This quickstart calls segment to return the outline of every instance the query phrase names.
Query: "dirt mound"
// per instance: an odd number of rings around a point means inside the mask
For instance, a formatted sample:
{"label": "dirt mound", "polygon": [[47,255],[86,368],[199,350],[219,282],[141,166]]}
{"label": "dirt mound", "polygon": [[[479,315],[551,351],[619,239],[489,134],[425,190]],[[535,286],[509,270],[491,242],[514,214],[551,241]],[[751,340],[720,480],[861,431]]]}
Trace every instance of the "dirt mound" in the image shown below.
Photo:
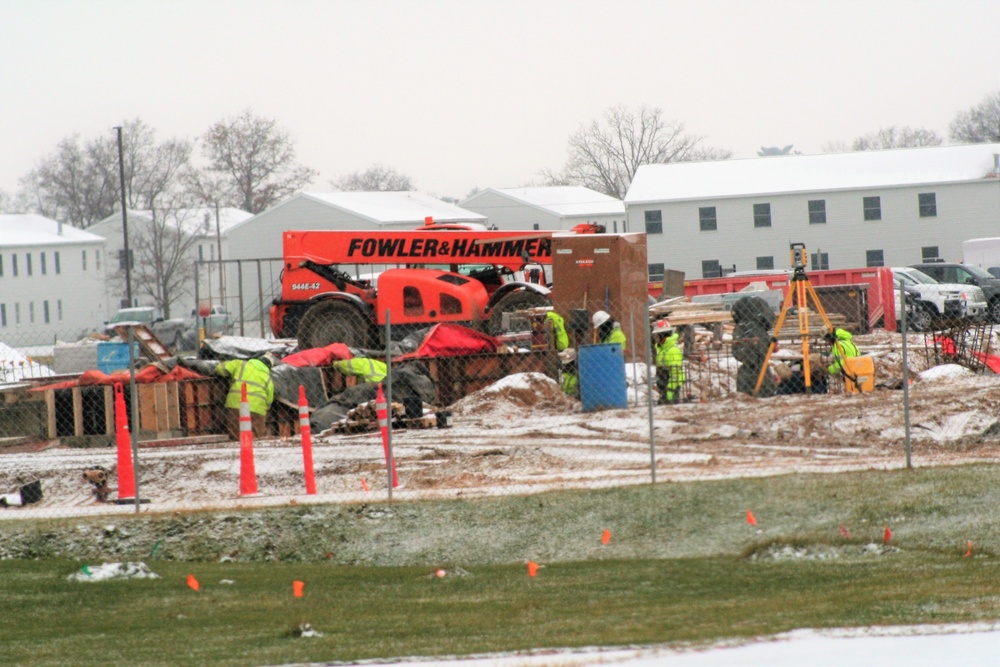
{"label": "dirt mound", "polygon": [[532,372],[511,375],[465,397],[452,406],[452,412],[458,416],[479,416],[485,413],[508,413],[517,411],[534,410],[572,412],[578,407],[578,403],[563,393],[558,384],[546,375]]}

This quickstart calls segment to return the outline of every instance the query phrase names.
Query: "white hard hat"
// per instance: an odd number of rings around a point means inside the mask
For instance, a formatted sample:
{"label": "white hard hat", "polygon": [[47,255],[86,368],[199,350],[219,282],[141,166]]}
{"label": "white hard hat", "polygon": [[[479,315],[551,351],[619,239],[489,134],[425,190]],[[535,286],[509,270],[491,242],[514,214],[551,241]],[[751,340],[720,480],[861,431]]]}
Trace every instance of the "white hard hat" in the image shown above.
{"label": "white hard hat", "polygon": [[565,349],[557,354],[558,358],[564,363],[570,363],[576,360],[577,353],[575,349],[570,347]]}
{"label": "white hard hat", "polygon": [[673,331],[673,327],[666,318],[659,320],[655,322],[653,329],[653,334],[671,334]]}
{"label": "white hard hat", "polygon": [[607,322],[611,319],[610,315],[606,311],[600,310],[593,314],[592,318],[592,322],[594,327],[599,327]]}

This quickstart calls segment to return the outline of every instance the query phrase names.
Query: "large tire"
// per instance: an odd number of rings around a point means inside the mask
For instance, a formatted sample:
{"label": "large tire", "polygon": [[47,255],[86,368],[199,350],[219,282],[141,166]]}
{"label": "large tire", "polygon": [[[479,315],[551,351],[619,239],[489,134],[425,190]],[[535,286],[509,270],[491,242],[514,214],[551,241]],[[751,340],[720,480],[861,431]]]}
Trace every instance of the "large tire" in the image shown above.
{"label": "large tire", "polygon": [[369,347],[369,319],[353,305],[341,301],[325,300],[315,304],[306,311],[298,324],[298,340],[300,349],[308,349],[322,347],[339,342],[351,347],[364,348]]}
{"label": "large tire", "polygon": [[993,323],[1000,323],[1000,298],[997,298],[989,304],[988,313],[989,320]]}
{"label": "large tire", "polygon": [[936,313],[933,306],[923,303],[919,303],[910,316],[907,323],[909,328],[915,331],[928,331],[932,330],[936,315]]}
{"label": "large tire", "polygon": [[515,311],[547,306],[551,306],[551,300],[546,296],[530,290],[519,290],[505,295],[497,302],[490,312],[486,333],[495,336],[503,334],[503,314]]}

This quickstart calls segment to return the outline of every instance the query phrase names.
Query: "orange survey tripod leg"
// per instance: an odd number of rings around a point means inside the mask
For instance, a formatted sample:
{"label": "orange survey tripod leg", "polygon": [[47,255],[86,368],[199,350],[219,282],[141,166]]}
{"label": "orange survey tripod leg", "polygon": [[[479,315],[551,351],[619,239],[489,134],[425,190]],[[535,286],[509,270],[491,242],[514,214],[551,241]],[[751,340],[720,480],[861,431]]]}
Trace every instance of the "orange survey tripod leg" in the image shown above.
{"label": "orange survey tripod leg", "polygon": [[769,362],[778,341],[777,337],[782,329],[790,307],[796,305],[803,359],[803,368],[804,380],[807,393],[811,393],[811,366],[809,358],[809,316],[808,301],[810,297],[816,310],[820,315],[828,331],[833,334],[834,329],[805,271],[807,254],[803,243],[791,243],[790,248],[791,261],[793,266],[793,275],[778,318],[773,331],[770,343],[755,386],[754,395],[758,395],[769,368]]}

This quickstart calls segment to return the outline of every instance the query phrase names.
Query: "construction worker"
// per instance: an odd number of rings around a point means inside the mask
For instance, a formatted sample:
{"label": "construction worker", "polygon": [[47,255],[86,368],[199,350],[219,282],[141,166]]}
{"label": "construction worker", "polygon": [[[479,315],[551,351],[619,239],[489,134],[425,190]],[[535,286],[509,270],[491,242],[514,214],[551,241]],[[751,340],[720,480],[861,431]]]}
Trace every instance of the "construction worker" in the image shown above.
{"label": "construction worker", "polygon": [[685,375],[683,365],[683,352],[677,344],[679,335],[667,319],[660,319],[655,323],[653,328],[654,344],[656,352],[656,380],[660,401],[666,403],[678,403],[680,398],[680,390],[685,380]]}
{"label": "construction worker", "polygon": [[561,371],[561,387],[563,392],[570,396],[577,398],[579,397],[579,390],[576,353],[575,348],[567,348],[558,354],[562,366]]}
{"label": "construction worker", "polygon": [[827,343],[831,344],[831,352],[832,362],[827,368],[829,375],[837,375],[844,371],[842,360],[846,358],[850,358],[860,356],[860,351],[854,343],[851,333],[841,328],[837,328],[834,332],[827,332],[824,337]]}
{"label": "construction worker", "polygon": [[551,334],[554,348],[558,353],[566,350],[569,344],[569,337],[566,328],[564,318],[554,311],[550,311],[546,313],[546,321],[551,328]]}
{"label": "construction worker", "polygon": [[620,324],[611,318],[610,314],[602,310],[598,310],[592,317],[592,322],[597,334],[598,343],[620,343],[624,352],[627,340],[625,334],[621,329]]}
{"label": "construction worker", "polygon": [[384,362],[377,359],[366,357],[355,357],[348,360],[342,360],[334,361],[332,365],[334,369],[345,375],[358,377],[363,382],[381,382],[387,375],[387,366]]}
{"label": "construction worker", "polygon": [[225,403],[227,410],[227,428],[231,439],[238,440],[240,432],[240,409],[243,383],[247,388],[247,399],[251,414],[252,431],[255,437],[263,437],[267,435],[266,416],[274,398],[274,386],[269,374],[276,359],[268,352],[260,358],[246,359],[235,359],[220,363],[215,370],[218,375],[233,378]]}

